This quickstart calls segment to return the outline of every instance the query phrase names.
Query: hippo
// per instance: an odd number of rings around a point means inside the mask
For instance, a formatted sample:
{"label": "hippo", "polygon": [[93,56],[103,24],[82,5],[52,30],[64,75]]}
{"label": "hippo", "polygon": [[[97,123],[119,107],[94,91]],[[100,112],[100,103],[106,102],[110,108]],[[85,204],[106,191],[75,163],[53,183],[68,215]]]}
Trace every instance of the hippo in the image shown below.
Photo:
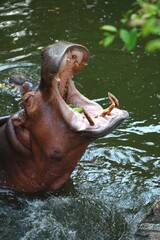
{"label": "hippo", "polygon": [[16,113],[10,116],[5,116],[0,118],[0,187],[12,189],[19,192],[23,192],[54,191],[60,188],[69,179],[72,172],[88,146],[92,141],[109,133],[119,126],[128,116],[128,112],[120,109],[118,101],[114,95],[109,92],[109,97],[111,104],[107,109],[103,109],[98,103],[90,100],[81,94],[75,87],[72,77],[83,69],[89,60],[89,52],[87,48],[82,45],[63,41],[60,41],[46,47],[42,52],[41,77],[38,85],[33,84],[27,76],[23,76],[17,75],[11,78],[12,83],[18,84],[21,90],[21,95],[23,107]]}

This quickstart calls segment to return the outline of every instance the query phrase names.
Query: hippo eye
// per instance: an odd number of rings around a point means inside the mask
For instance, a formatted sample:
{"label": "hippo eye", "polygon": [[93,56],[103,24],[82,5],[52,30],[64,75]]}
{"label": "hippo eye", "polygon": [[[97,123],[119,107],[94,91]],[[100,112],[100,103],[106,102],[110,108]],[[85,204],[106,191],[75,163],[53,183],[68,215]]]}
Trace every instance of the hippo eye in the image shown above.
{"label": "hippo eye", "polygon": [[25,105],[29,106],[31,103],[31,99],[32,101],[33,95],[31,94],[25,94],[23,98],[23,101]]}

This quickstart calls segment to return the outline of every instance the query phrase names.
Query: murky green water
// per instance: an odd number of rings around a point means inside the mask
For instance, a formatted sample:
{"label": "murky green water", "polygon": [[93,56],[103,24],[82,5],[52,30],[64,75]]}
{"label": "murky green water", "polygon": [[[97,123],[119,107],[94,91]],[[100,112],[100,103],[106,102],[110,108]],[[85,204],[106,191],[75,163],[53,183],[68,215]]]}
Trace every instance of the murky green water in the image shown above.
{"label": "murky green water", "polygon": [[[92,143],[79,163],[70,180],[59,192],[52,194],[28,196],[18,195],[15,192],[0,190],[0,239],[7,240],[14,239],[18,240],[41,239],[105,240],[133,240],[136,225],[152,202],[160,193],[160,157],[159,153],[160,115],[160,54],[146,55],[138,48],[134,53],[126,53],[121,48],[121,43],[117,43],[111,48],[105,49],[97,44],[102,36],[100,26],[106,23],[114,23],[119,19],[120,13],[129,7],[129,1],[125,0],[121,1],[86,0],[80,1],[44,0],[1,0],[0,9],[0,49],[1,53],[0,68],[0,82],[6,82],[9,76],[16,73],[24,73],[35,79],[39,79],[40,69],[40,52],[39,47],[47,46],[57,40],[66,40],[83,44],[88,47],[91,53],[91,58],[89,64],[83,72],[76,77],[77,88],[85,95],[103,105],[108,105],[108,101],[105,97],[108,91],[114,93],[120,101],[121,107],[128,110],[130,114],[129,119],[115,131],[109,135]],[[0,90],[0,116],[18,111],[18,103],[12,93]]]}

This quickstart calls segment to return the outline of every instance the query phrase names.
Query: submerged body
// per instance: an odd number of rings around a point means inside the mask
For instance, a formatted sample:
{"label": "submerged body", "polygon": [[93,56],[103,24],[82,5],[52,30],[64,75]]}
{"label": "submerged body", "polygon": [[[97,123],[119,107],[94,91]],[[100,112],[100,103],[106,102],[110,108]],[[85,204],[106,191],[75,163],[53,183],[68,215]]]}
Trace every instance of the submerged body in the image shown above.
{"label": "submerged body", "polygon": [[[89,56],[88,50],[82,45],[65,42],[59,42],[47,47],[42,54],[42,58],[41,79],[38,87],[32,86],[25,77],[19,84],[21,89],[24,109],[13,115],[0,118],[0,168],[1,166],[0,186],[7,187],[20,191],[30,192],[55,190],[61,187],[69,178],[77,163],[85,151],[89,143],[97,138],[107,134],[117,127],[129,115],[126,111],[118,109],[118,101],[112,94],[108,94],[113,104],[107,109],[103,109],[99,104],[91,101],[78,92],[71,78],[74,74],[79,72],[87,63]],[[16,82],[16,77],[12,82]]]}

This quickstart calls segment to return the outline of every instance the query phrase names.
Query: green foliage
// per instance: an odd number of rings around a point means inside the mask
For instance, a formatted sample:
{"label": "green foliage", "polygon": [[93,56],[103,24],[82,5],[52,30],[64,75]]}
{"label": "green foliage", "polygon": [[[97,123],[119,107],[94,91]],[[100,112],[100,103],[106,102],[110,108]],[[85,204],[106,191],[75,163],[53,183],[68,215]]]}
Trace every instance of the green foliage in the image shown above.
{"label": "green foliage", "polygon": [[160,0],[136,0],[136,2],[132,5],[132,9],[128,10],[125,14],[121,19],[120,21],[121,25],[119,29],[115,26],[111,25],[105,25],[100,28],[104,31],[104,39],[100,41],[100,45],[101,44],[106,47],[113,43],[113,42],[116,38],[120,38],[122,42],[124,47],[129,51],[132,51],[136,46],[139,39],[146,39],[145,42],[147,42],[145,46],[145,50],[149,52],[152,52],[156,50],[160,50]]}
{"label": "green foliage", "polygon": [[117,32],[117,28],[115,26],[109,25],[105,25],[101,27],[101,29],[106,31],[113,32]]}
{"label": "green foliage", "polygon": [[69,104],[67,105],[75,111],[79,113],[83,113],[84,111],[84,109],[82,108],[76,108],[72,105],[74,104]]}
{"label": "green foliage", "polygon": [[138,29],[134,28],[129,31],[125,29],[120,29],[119,34],[121,39],[124,43],[124,44],[128,51],[129,51],[133,50],[136,44],[137,40],[137,30]]}
{"label": "green foliage", "polygon": [[117,28],[115,26],[109,25],[105,25],[100,28],[105,31],[104,34],[105,38],[104,39],[100,41],[100,45],[101,44],[106,47],[110,45],[113,41],[115,37],[114,33],[118,32],[117,31]]}
{"label": "green foliage", "polygon": [[73,110],[77,112],[82,113],[84,112],[84,109],[82,108],[73,108]]}
{"label": "green foliage", "polygon": [[149,41],[146,45],[146,50],[149,52],[151,52],[155,50],[160,50],[160,39],[157,39]]}

